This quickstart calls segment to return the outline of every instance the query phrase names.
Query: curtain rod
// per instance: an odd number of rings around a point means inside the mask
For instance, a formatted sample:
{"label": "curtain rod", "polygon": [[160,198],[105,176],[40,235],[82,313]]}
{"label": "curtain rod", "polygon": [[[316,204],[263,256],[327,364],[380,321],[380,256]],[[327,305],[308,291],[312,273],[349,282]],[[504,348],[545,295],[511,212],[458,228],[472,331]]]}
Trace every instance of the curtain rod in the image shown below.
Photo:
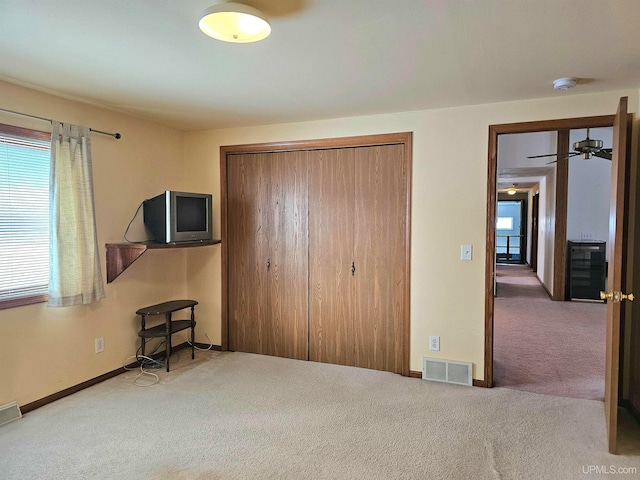
{"label": "curtain rod", "polygon": [[[46,118],[14,111],[2,108],[0,108],[0,111],[14,114],[32,118],[50,122],[50,123],[54,120]],[[120,139],[122,134],[115,132],[117,133],[111,133],[89,128],[90,131],[97,133],[114,137],[116,139]]]}

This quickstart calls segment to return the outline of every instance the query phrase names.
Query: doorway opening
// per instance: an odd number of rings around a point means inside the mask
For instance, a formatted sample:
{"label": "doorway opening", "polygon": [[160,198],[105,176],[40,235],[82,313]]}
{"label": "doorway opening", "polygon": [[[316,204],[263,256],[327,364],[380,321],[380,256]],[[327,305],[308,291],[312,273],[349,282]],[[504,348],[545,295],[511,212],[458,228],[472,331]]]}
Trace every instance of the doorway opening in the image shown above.
{"label": "doorway opening", "polygon": [[[629,292],[629,273],[636,273],[631,261],[634,246],[629,228],[629,219],[633,216],[638,205],[630,202],[629,184],[631,180],[632,159],[630,155],[631,147],[632,117],[627,110],[628,98],[623,96],[618,103],[617,113],[612,116],[595,117],[515,124],[493,125],[489,127],[488,195],[487,210],[487,234],[485,318],[485,384],[493,387],[494,321],[494,301],[496,270],[495,257],[495,235],[498,136],[503,134],[553,130],[558,131],[558,146],[555,178],[551,177],[555,193],[555,204],[551,210],[555,214],[551,222],[540,213],[539,232],[555,230],[549,245],[554,252],[550,263],[552,292],[548,292],[554,300],[562,300],[567,258],[567,224],[566,220],[568,175],[568,162],[561,159],[569,156],[569,129],[582,128],[613,127],[613,145],[608,159],[612,167],[609,216],[607,292],[601,292],[602,298],[608,299],[606,306],[606,337],[604,406],[609,452],[616,453],[618,436],[618,408],[633,406],[634,393],[637,389],[635,360],[627,363],[627,356],[633,356],[637,346],[638,331],[630,321],[636,314],[625,299],[633,299]],[[575,154],[588,159],[591,152],[573,144]],[[540,211],[543,207],[545,196],[540,194]],[[591,146],[587,135],[586,143]],[[539,249],[547,246],[540,244]],[[638,424],[633,429],[637,432]]]}
{"label": "doorway opening", "polygon": [[[536,213],[528,211],[527,232],[524,238],[531,237],[536,231],[536,239],[528,238],[527,246],[521,250],[525,263],[536,268],[536,276],[541,279],[547,293],[553,300],[564,301],[565,291],[567,252],[567,201],[569,172],[568,157],[570,152],[569,131],[573,129],[585,128],[612,127],[615,116],[605,116],[496,125],[489,127],[489,168],[488,172],[487,233],[485,320],[485,384],[490,387],[494,385],[494,296],[496,292],[497,235],[501,231],[496,228],[500,190],[506,191],[508,185],[513,184],[515,178],[528,201],[528,210],[537,207]],[[556,131],[555,148],[559,161],[548,164],[556,158],[546,160],[542,171],[533,166],[524,176],[508,167],[498,177],[498,139],[506,135]],[[543,144],[537,153],[548,153]],[[535,261],[531,258],[535,252]],[[544,180],[539,182],[541,175]]]}
{"label": "doorway opening", "polygon": [[527,202],[526,198],[515,198],[515,193],[512,199],[502,199],[499,197],[497,208],[496,227],[496,262],[499,264],[525,264],[525,259],[527,232]]}
{"label": "doorway opening", "polygon": [[[587,261],[597,255],[591,250],[598,249],[603,259],[608,230],[611,168],[611,160],[604,158],[588,158],[550,153],[559,148],[558,142],[574,143],[587,136],[586,129],[566,129],[561,132],[556,131],[502,135],[498,139],[498,185],[496,219],[496,287],[494,307],[494,383],[498,386],[544,394],[602,401],[604,397],[606,326],[606,307],[598,295],[605,289],[604,262]],[[556,267],[553,263],[556,240],[566,246],[565,290],[572,293],[552,300]],[[534,222],[540,213],[540,196],[543,200],[541,218],[544,228],[536,233],[543,248],[527,250],[527,241],[533,245]],[[611,127],[592,129],[592,137],[597,138],[609,149],[613,143]],[[565,220],[565,238],[554,235],[556,217]],[[565,192],[566,200],[556,202],[559,188]],[[510,186],[505,193],[500,186],[509,182]],[[538,263],[542,265],[539,272],[532,270]],[[527,209],[528,202],[532,205],[530,215]],[[521,186],[516,194],[513,185]],[[567,207],[554,208],[556,203]],[[506,170],[509,178],[502,178]],[[573,302],[562,305],[564,300]]]}

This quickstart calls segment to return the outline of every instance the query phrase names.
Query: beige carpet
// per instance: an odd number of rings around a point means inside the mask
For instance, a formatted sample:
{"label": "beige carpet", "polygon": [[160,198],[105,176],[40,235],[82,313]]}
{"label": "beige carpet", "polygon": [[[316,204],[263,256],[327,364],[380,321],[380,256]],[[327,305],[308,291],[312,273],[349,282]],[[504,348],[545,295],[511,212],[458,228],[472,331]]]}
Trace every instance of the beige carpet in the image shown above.
{"label": "beige carpet", "polygon": [[[239,353],[198,352],[195,366],[185,354],[170,374],[160,372],[162,383],[144,388],[133,386],[134,373],[124,374],[25,415],[23,419],[0,427],[0,479],[15,479],[467,479],[558,479],[611,478],[589,472],[593,465],[640,470],[640,456],[614,456],[606,453],[603,402],[550,396],[499,388],[489,389],[441,384],[382,372]],[[615,478],[638,478],[618,474]]]}

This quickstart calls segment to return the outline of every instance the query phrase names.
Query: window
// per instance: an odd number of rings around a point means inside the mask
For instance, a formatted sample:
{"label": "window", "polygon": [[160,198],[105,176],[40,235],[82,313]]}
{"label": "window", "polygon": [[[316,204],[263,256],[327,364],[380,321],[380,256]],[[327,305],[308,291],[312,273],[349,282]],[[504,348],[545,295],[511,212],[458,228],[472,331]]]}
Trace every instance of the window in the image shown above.
{"label": "window", "polygon": [[38,302],[46,301],[49,273],[49,191],[50,133],[31,130],[0,124],[0,308],[6,308]]}
{"label": "window", "polygon": [[499,217],[497,218],[496,229],[499,230],[513,230],[513,217]]}

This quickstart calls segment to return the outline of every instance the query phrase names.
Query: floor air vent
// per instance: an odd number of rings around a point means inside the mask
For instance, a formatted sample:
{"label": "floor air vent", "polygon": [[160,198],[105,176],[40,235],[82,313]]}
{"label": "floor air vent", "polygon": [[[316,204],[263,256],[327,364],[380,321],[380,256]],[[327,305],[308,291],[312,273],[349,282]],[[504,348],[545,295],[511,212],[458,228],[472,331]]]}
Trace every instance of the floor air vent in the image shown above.
{"label": "floor air vent", "polygon": [[22,416],[21,412],[16,402],[13,402],[0,406],[0,427],[14,420],[20,419]]}
{"label": "floor air vent", "polygon": [[472,377],[472,364],[469,362],[463,362],[439,359],[423,357],[422,379],[470,386],[473,384]]}

